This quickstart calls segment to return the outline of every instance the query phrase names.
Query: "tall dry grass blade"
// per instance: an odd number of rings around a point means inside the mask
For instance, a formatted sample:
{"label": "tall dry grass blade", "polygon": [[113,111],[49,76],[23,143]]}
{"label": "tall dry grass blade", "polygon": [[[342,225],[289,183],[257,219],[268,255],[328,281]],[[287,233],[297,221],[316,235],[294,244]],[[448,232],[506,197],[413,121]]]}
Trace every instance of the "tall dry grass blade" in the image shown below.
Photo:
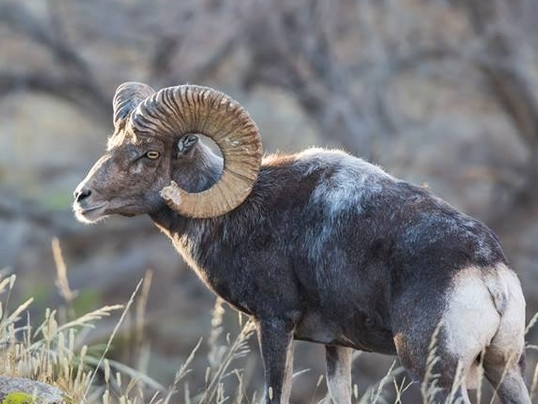
{"label": "tall dry grass blade", "polygon": [[311,401],[310,399],[310,404],[313,404],[314,402],[315,397],[319,388],[319,387],[324,379],[324,375],[320,375],[318,378],[316,383],[314,392],[312,394]]}
{"label": "tall dry grass blade", "polygon": [[380,382],[378,383],[377,387],[374,392],[373,399],[372,397],[371,403],[374,404],[381,398],[383,390],[385,386],[389,381],[391,377],[393,378],[403,370],[402,368],[396,368],[395,370],[396,361],[393,361],[387,372]]}
{"label": "tall dry grass blade", "polygon": [[56,276],[55,284],[61,297],[62,297],[68,306],[70,306],[78,293],[77,291],[73,291],[70,287],[69,282],[67,276],[67,267],[64,260],[59,240],[57,237],[54,237],[51,242],[54,261],[55,261],[56,271]]}
{"label": "tall dry grass blade", "polygon": [[303,369],[298,371],[294,373],[293,372],[292,379],[294,380],[298,377],[311,371],[311,369],[307,368],[308,369]]}
{"label": "tall dry grass blade", "polygon": [[[462,362],[458,361],[454,378],[448,398],[446,401],[448,403],[454,403],[458,394],[462,389],[465,378],[465,370]],[[460,399],[461,401],[461,396]]]}
{"label": "tall dry grass blade", "polygon": [[[9,284],[8,293],[5,301],[3,305],[4,309],[4,313],[7,311],[11,295],[13,289],[14,283],[16,279],[16,275],[12,274],[10,277],[5,280],[6,282],[4,286],[3,287],[7,286],[7,284]],[[0,319],[2,322],[4,319],[3,315]]]}
{"label": "tall dry grass blade", "polygon": [[211,367],[216,367],[220,363],[225,352],[225,347],[222,347],[218,342],[219,338],[223,331],[222,325],[225,311],[223,304],[224,302],[221,298],[216,298],[215,303],[213,309],[211,313],[211,332],[208,340],[208,344],[210,348],[210,350],[207,356]]}
{"label": "tall dry grass blade", "polygon": [[255,330],[255,323],[250,319],[245,325],[239,334],[233,342],[228,342],[228,348],[218,366],[214,372],[210,382],[200,400],[200,404],[213,403],[218,397],[219,392],[221,388],[219,386],[223,377],[226,373],[229,366],[234,360],[244,356],[249,352],[247,341],[250,336]]}
{"label": "tall dry grass blade", "polygon": [[400,384],[397,383],[396,379],[393,379],[394,386],[396,394],[395,400],[394,404],[402,404],[402,399],[403,393],[409,389],[413,384],[413,381],[411,381],[406,384],[406,379],[407,378],[403,377]]}
{"label": "tall dry grass blade", "polygon": [[494,393],[489,403],[490,404],[494,404],[496,396],[498,395],[498,390],[500,386],[511,366],[515,363],[514,360],[516,358],[516,354],[512,354],[508,359],[502,373],[501,377],[497,386],[494,386]]}
{"label": "tall dry grass blade", "polygon": [[359,404],[375,403],[379,400],[385,401],[382,396],[383,389],[389,381],[399,374],[404,370],[402,367],[395,368],[396,362],[397,361],[393,361],[391,365],[381,380],[377,383],[367,388],[365,392],[359,397],[359,392],[358,387],[355,383],[353,386],[353,395]]}
{"label": "tall dry grass blade", "polygon": [[28,299],[14,310],[7,318],[6,320],[7,324],[11,324],[18,320],[19,319],[19,315],[24,311],[33,303],[34,299],[33,297],[32,297]]}
{"label": "tall dry grass blade", "polygon": [[442,326],[442,322],[439,322],[432,335],[428,349],[428,355],[426,361],[426,367],[424,379],[421,385],[421,394],[425,403],[434,402],[436,394],[441,390],[437,386],[438,383],[436,379],[440,376],[434,372],[435,365],[439,362],[439,358],[437,354],[437,345],[439,340],[439,336]]}
{"label": "tall dry grass blade", "polygon": [[137,354],[140,355],[142,348],[144,344],[145,318],[148,299],[153,277],[153,270],[147,270],[144,276],[143,280],[142,289],[140,295],[137,301],[135,315],[135,346],[139,348]]}
{"label": "tall dry grass blade", "polygon": [[155,392],[150,399],[148,403],[149,404],[163,404],[164,402],[164,400],[160,398],[159,399],[160,392]]}
{"label": "tall dry grass blade", "polygon": [[103,361],[105,356],[110,348],[113,340],[133,302],[142,284],[143,280],[142,278],[138,283],[130,298],[125,307],[120,318],[115,327],[110,337],[95,369],[92,373],[92,375],[87,386],[83,399],[85,399],[87,395],[92,384],[96,374],[100,367]]}
{"label": "tall dry grass blade", "polygon": [[538,312],[536,312],[527,325],[525,329],[525,336],[527,335],[530,330],[531,330],[538,320]]}
{"label": "tall dry grass blade", "polygon": [[168,404],[175,393],[177,393],[177,386],[179,383],[190,371],[189,367],[193,360],[198,350],[201,345],[203,339],[201,337],[198,342],[191,352],[189,356],[176,373],[172,385],[169,387],[168,392],[163,402],[164,404]]}
{"label": "tall dry grass blade", "polygon": [[[12,283],[11,278],[11,277],[7,278],[6,278],[1,281],[0,282],[0,294],[3,294],[7,286]],[[14,274],[13,276],[15,276]]]}
{"label": "tall dry grass blade", "polygon": [[536,390],[538,383],[538,363],[537,363],[534,369],[531,385],[530,391],[530,395],[531,401],[536,391]]}
{"label": "tall dry grass blade", "polygon": [[236,376],[237,382],[237,386],[236,390],[238,393],[235,398],[235,404],[240,404],[244,403],[245,399],[249,404],[250,402],[246,392],[244,383],[243,372],[237,369],[235,369],[231,372]]}
{"label": "tall dry grass blade", "polygon": [[[143,383],[153,389],[161,391],[165,390],[164,386],[149,376],[143,373],[136,370],[129,366],[117,361],[110,359],[104,359],[102,365],[105,375],[105,380],[110,378],[110,373],[112,370],[116,370],[116,374],[120,373],[124,375],[128,376],[132,379]],[[95,366],[99,365],[99,360],[96,358],[87,358],[86,361],[89,364]],[[107,373],[107,367],[108,369],[108,376]]]}
{"label": "tall dry grass blade", "polygon": [[113,311],[124,309],[124,305],[108,305],[100,308],[91,312],[87,313],[80,317],[76,319],[62,325],[57,329],[60,331],[76,327],[84,327],[93,328],[94,326],[93,322],[100,320],[105,317],[109,317]]}

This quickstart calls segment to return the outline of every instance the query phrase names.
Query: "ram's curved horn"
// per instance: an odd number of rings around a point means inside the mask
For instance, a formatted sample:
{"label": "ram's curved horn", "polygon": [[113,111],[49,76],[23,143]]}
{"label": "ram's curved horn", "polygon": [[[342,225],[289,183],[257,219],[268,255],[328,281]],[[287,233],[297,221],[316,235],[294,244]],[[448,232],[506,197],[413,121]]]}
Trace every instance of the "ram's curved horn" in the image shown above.
{"label": "ram's curved horn", "polygon": [[189,193],[181,189],[174,183],[162,189],[161,194],[170,208],[187,217],[206,218],[222,215],[234,209],[244,201],[250,193],[257,178],[262,156],[262,146],[258,128],[254,121],[240,104],[228,96],[211,88],[187,85],[163,89],[143,101],[131,115],[131,123],[135,133],[148,136],[167,137],[177,137],[190,133],[200,133],[212,139],[220,148],[224,161],[223,171],[220,180],[210,188],[200,193]]}
{"label": "ram's curved horn", "polygon": [[124,127],[127,120],[131,113],[141,102],[155,93],[154,89],[148,85],[136,82],[127,82],[120,85],[116,90],[113,100],[113,122],[117,133]]}

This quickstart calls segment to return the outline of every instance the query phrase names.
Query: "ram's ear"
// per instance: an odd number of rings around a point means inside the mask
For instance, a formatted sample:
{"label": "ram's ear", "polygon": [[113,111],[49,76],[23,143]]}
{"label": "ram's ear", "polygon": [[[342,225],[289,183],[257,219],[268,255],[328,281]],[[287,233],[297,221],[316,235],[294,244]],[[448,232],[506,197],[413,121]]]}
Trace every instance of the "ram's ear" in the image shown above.
{"label": "ram's ear", "polygon": [[197,144],[199,140],[199,136],[198,136],[194,134],[188,134],[179,139],[179,140],[177,144],[177,156],[178,158],[182,156],[188,155],[193,149],[196,144]]}

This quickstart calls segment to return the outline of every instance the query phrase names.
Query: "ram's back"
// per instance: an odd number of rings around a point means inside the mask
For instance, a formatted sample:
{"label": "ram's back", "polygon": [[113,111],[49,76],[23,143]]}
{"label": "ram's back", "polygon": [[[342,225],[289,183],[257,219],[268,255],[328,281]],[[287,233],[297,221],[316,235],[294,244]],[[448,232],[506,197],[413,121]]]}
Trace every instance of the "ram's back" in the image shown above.
{"label": "ram's back", "polygon": [[506,260],[494,233],[480,222],[458,211],[426,189],[394,178],[378,167],[340,151],[311,149],[298,154],[289,156],[269,156],[264,161],[258,184],[253,193],[265,210],[261,217],[271,237],[280,240],[279,250],[290,257],[298,280],[306,292],[320,300],[347,307],[351,301],[376,307],[385,312],[391,301],[408,288],[429,288],[446,289],[457,272],[469,266],[490,268]]}

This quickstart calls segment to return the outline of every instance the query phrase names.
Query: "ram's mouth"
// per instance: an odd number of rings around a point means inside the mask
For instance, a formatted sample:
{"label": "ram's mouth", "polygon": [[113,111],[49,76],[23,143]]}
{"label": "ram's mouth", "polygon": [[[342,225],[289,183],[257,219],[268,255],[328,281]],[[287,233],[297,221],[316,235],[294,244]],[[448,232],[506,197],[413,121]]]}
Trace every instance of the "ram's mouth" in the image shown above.
{"label": "ram's mouth", "polygon": [[108,204],[109,203],[105,202],[100,204],[92,206],[87,207],[83,207],[76,203],[72,206],[76,217],[80,221],[86,223],[92,223],[97,221],[101,219],[107,215],[104,213]]}

